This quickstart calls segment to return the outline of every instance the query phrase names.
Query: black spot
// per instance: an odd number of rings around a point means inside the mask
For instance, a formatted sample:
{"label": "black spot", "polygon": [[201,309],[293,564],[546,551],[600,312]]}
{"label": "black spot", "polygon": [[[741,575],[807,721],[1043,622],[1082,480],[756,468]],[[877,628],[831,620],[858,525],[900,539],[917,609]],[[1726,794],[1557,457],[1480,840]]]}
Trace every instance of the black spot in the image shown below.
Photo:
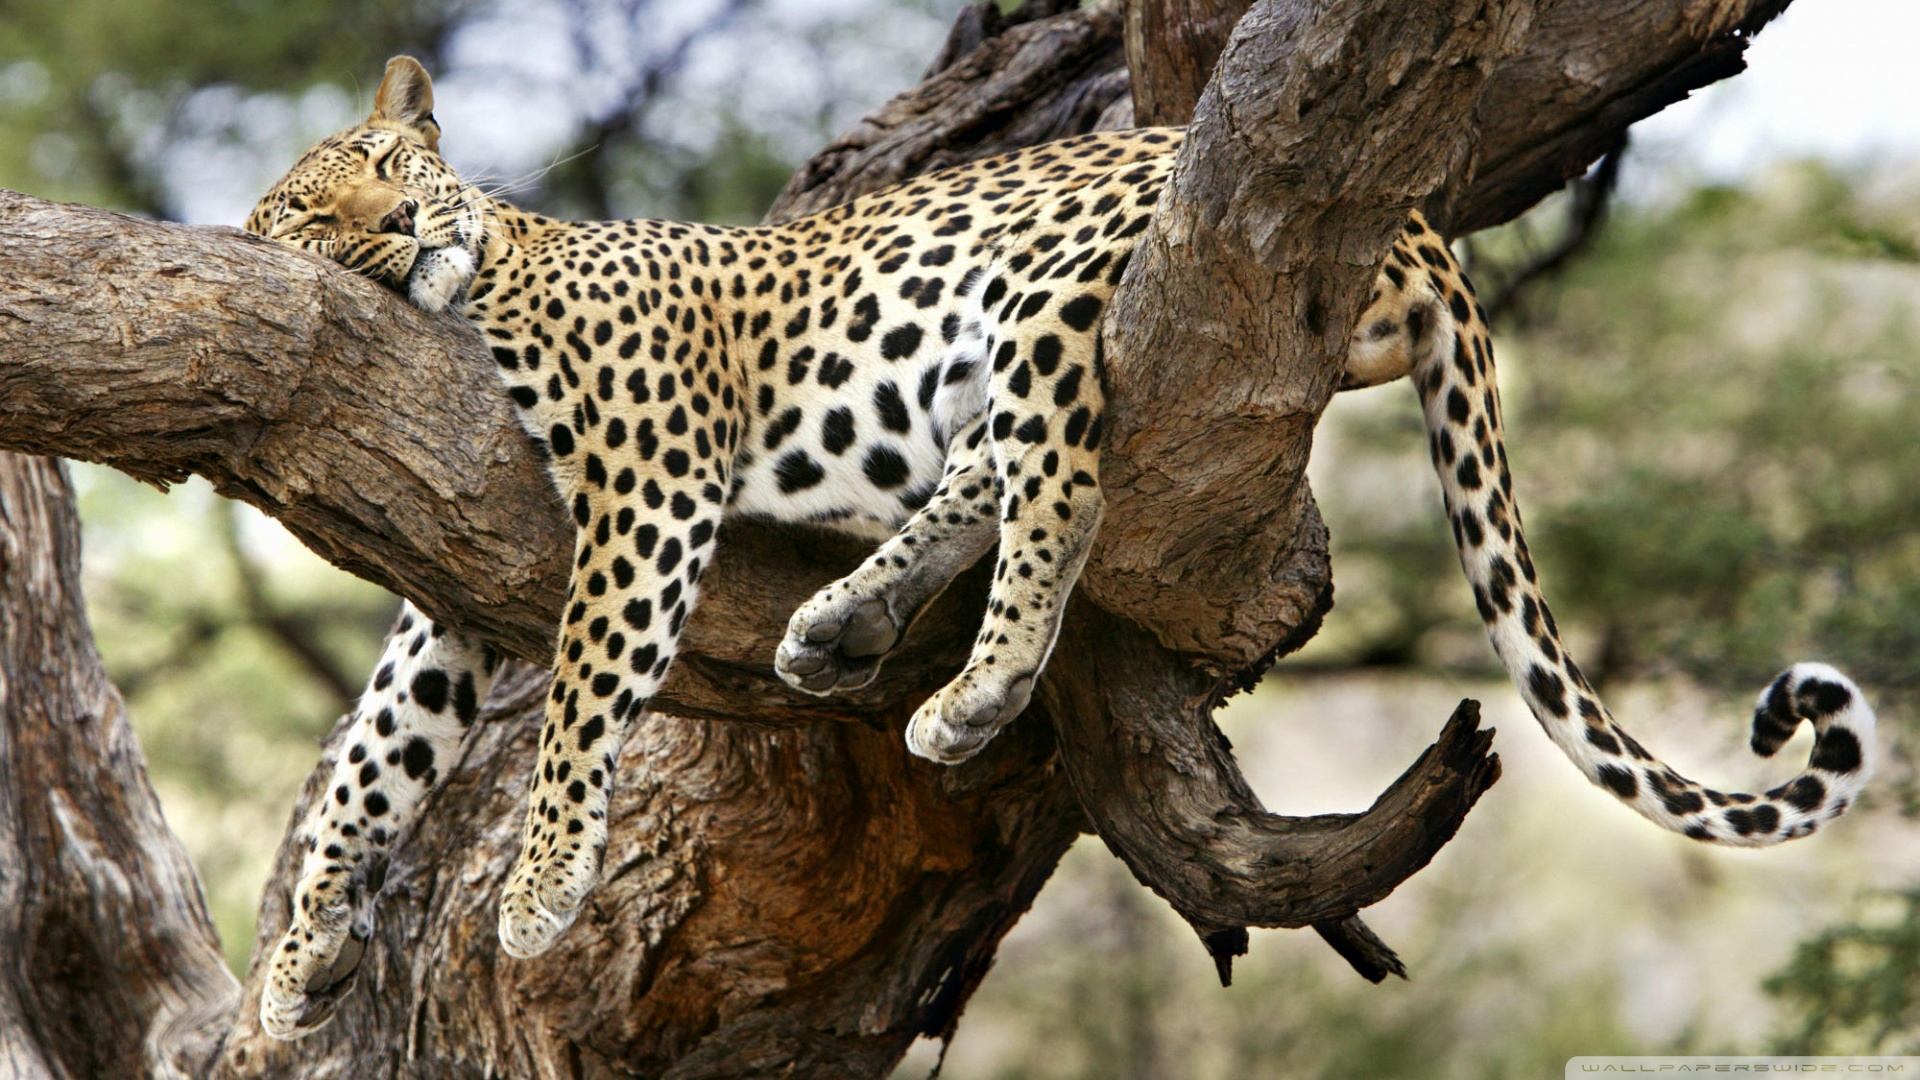
{"label": "black spot", "polygon": [[1560,676],[1535,662],[1531,667],[1528,676],[1528,686],[1538,703],[1557,718],[1564,718],[1570,713],[1565,701],[1565,684]]}
{"label": "black spot", "polygon": [[1790,674],[1783,672],[1771,685],[1760,706],[1756,708],[1750,744],[1755,753],[1761,756],[1771,756],[1790,738],[1800,722],[1791,707]]}
{"label": "black spot", "polygon": [[878,320],[880,314],[877,295],[870,293],[856,302],[853,308],[854,318],[846,329],[847,339],[857,344],[863,342],[871,336],[874,323]]}
{"label": "black spot", "polygon": [[658,656],[658,647],[650,643],[634,650],[630,656],[630,667],[636,674],[649,675],[657,660]]}
{"label": "black spot", "polygon": [[417,780],[434,766],[434,753],[430,744],[424,738],[414,737],[409,740],[402,754],[403,767],[410,778]]}
{"label": "black spot", "polygon": [[463,672],[454,687],[453,702],[456,714],[463,725],[471,724],[476,717],[479,703],[473,678],[471,673]]}
{"label": "black spot", "polygon": [[981,296],[981,303],[983,308],[991,308],[1006,294],[1007,286],[1004,277],[995,276],[988,284]]}
{"label": "black spot", "polygon": [[1084,369],[1076,364],[1064,374],[1055,385],[1054,402],[1057,407],[1064,408],[1074,403],[1078,397],[1080,384]]}
{"label": "black spot", "polygon": [[802,411],[796,407],[789,407],[770,422],[762,439],[763,447],[769,451],[777,449],[798,427],[804,417]]}
{"label": "black spot", "polygon": [[578,732],[578,747],[581,751],[585,751],[605,733],[605,722],[603,717],[595,716],[581,726]]}
{"label": "black spot", "polygon": [[1826,787],[1817,777],[1802,775],[1787,785],[1783,793],[1784,800],[1801,811],[1811,811],[1820,805],[1826,797],[1827,791]]}
{"label": "black spot", "polygon": [[836,353],[829,352],[821,359],[816,377],[819,384],[830,389],[837,388],[845,383],[853,374],[854,366],[850,361]]}
{"label": "black spot", "polygon": [[1449,418],[1456,424],[1465,424],[1470,414],[1470,405],[1464,393],[1457,387],[1453,387],[1449,391],[1447,398],[1447,409]]}
{"label": "black spot", "polygon": [[1084,294],[1062,305],[1059,313],[1062,320],[1077,331],[1085,332],[1093,325],[1100,313],[1102,305],[1099,299],[1089,294]]}
{"label": "black spot", "polygon": [[1841,727],[1831,727],[1817,738],[1809,763],[1810,767],[1840,774],[1852,773],[1861,766],[1863,759],[1862,749],[1858,739],[1851,730]]}
{"label": "black spot", "polygon": [[910,357],[919,348],[923,335],[923,330],[919,325],[912,323],[905,323],[888,330],[883,336],[881,343],[881,352],[884,359],[894,361]]}
{"label": "black spot", "polygon": [[1018,347],[1016,342],[1012,340],[1005,340],[999,343],[998,348],[994,350],[993,369],[996,373],[1003,370],[1011,363],[1018,353]]}
{"label": "black spot", "polygon": [[388,798],[378,791],[370,791],[365,795],[363,805],[369,817],[381,817],[389,810]]}
{"label": "black spot", "polygon": [[549,443],[554,454],[558,456],[566,456],[574,450],[574,437],[570,428],[563,424],[556,424],[551,427]]}
{"label": "black spot", "polygon": [[1014,434],[1024,442],[1038,444],[1046,439],[1047,424],[1044,417],[1036,415],[1030,417],[1019,425]]}
{"label": "black spot", "polygon": [[[1091,411],[1085,407],[1080,407],[1070,414],[1065,425],[1063,434],[1066,442],[1072,446],[1080,446],[1091,418]],[[995,431],[996,438],[1003,437],[1000,432]]]}
{"label": "black spot", "polygon": [[669,537],[661,546],[660,553],[656,561],[658,572],[663,575],[670,573],[679,564],[683,551],[681,541],[674,537]]}
{"label": "black spot", "polygon": [[1047,334],[1033,341],[1032,360],[1035,369],[1043,376],[1051,376],[1058,366],[1062,353],[1062,345],[1057,335]]}
{"label": "black spot", "polygon": [[419,672],[412,681],[411,688],[413,696],[421,706],[431,712],[437,713],[443,710],[447,704],[450,687],[449,679],[443,670],[430,668]]}
{"label": "black spot", "polygon": [[890,446],[880,445],[869,450],[863,462],[863,472],[871,483],[882,489],[890,489],[901,486],[909,478],[910,470],[904,458]]}
{"label": "black spot", "polygon": [[598,697],[604,698],[612,695],[619,685],[619,676],[609,672],[602,672],[595,675],[591,683],[592,692]]}
{"label": "black spot", "polygon": [[893,381],[883,381],[874,390],[873,403],[884,428],[890,431],[903,434],[911,431],[911,417],[906,403]]}
{"label": "black spot", "polygon": [[831,410],[822,421],[822,448],[828,452],[837,455],[841,454],[853,443],[855,430],[854,417],[850,408],[842,406]]}
{"label": "black spot", "polygon": [[630,599],[626,604],[623,610],[623,618],[632,629],[639,630],[644,630],[650,625],[652,606],[651,599]]}
{"label": "black spot", "polygon": [[[1485,539],[1484,530],[1477,516],[1471,508],[1461,510],[1459,521],[1464,539],[1470,546],[1475,547],[1481,546]],[[1532,604],[1532,597],[1527,597],[1527,603]]]}
{"label": "black spot", "polygon": [[1597,771],[1597,776],[1601,784],[1608,788],[1623,799],[1631,799],[1636,796],[1638,789],[1637,781],[1633,773],[1627,769],[1611,764],[1602,764]]}
{"label": "black spot", "polygon": [[1458,482],[1462,488],[1468,491],[1477,491],[1482,485],[1478,458],[1472,454],[1468,454],[1460,459],[1456,472]]}
{"label": "black spot", "polygon": [[1797,692],[1801,708],[1801,715],[1810,720],[1822,716],[1828,716],[1839,712],[1851,704],[1852,696],[1845,686],[1825,680],[1809,679],[1801,684]]}
{"label": "black spot", "polygon": [[778,488],[784,494],[789,494],[815,486],[824,479],[825,473],[821,466],[803,451],[796,450],[783,455],[775,467]]}
{"label": "black spot", "polygon": [[373,684],[375,690],[384,690],[392,683],[394,675],[394,665],[391,661],[380,667],[376,674]]}
{"label": "black spot", "polygon": [[1662,801],[1668,811],[1678,817],[1699,812],[1706,806],[1702,796],[1696,791],[1687,790],[1662,793]]}
{"label": "black spot", "polygon": [[1030,364],[1021,362],[1008,379],[1006,385],[1007,392],[1016,397],[1024,399],[1030,394],[1032,374]]}
{"label": "black spot", "polygon": [[[1589,727],[1586,732],[1586,740],[1596,748],[1607,754],[1617,756],[1622,753],[1622,749],[1618,741],[1609,733],[1598,727]],[[1586,699],[1582,699],[1582,706],[1587,704]]]}

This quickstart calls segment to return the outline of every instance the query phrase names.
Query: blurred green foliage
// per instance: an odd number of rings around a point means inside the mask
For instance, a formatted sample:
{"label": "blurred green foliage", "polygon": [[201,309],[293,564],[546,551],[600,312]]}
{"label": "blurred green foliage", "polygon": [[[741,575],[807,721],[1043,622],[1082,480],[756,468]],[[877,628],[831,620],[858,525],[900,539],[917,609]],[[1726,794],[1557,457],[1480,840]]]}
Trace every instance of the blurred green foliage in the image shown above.
{"label": "blurred green foliage", "polygon": [[1768,992],[1783,1000],[1800,1018],[1799,1029],[1781,1042],[1777,1050],[1787,1054],[1920,1054],[1920,889],[1879,898],[1879,910],[1856,922],[1831,928],[1800,944],[1790,965],[1765,983]]}
{"label": "blurred green foliage", "polygon": [[213,86],[291,94],[311,86],[378,72],[387,54],[437,40],[478,4],[465,0],[359,0],[322,4],[275,0],[10,0],[0,7],[0,186],[154,215],[168,214],[170,202],[162,171],[165,145],[189,119],[182,114],[195,90]]}
{"label": "blurred green foliage", "polygon": [[1800,1018],[1799,1028],[1779,1044],[1780,1053],[1920,1053],[1920,892],[1903,892],[1878,900],[1880,910],[1801,942],[1787,968],[1766,981],[1766,992],[1782,999]]}

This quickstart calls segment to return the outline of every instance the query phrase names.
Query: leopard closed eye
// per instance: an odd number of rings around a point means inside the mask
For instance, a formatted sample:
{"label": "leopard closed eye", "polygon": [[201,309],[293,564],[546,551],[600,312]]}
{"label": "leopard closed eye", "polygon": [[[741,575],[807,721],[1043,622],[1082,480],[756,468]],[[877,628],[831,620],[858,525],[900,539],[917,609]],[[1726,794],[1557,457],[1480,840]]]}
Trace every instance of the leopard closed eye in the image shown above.
{"label": "leopard closed eye", "polygon": [[[950,169],[779,227],[732,228],[661,221],[564,222],[521,211],[464,182],[441,160],[430,79],[417,62],[391,60],[368,121],[320,142],[258,203],[248,229],[306,249],[400,291],[419,307],[459,312],[484,338],[523,427],[549,450],[552,479],[576,526],[574,562],[519,857],[502,896],[499,933],[509,954],[539,956],[569,928],[599,876],[617,747],[668,672],[725,516],[756,516],[853,532],[880,542],[872,557],[796,610],[772,664],[788,684],[817,695],[866,684],[921,610],[961,571],[997,549],[989,601],[967,665],[913,714],[905,738],[913,753],[946,763],[966,760],[1025,709],[1104,511],[1099,471],[1105,407],[1100,324],[1184,137],[1171,128],[1081,136]],[[1849,806],[1869,774],[1874,717],[1856,687],[1824,664],[1789,668],[1760,698],[1752,746],[1771,754],[1803,719],[1817,731],[1808,769],[1761,795],[1717,792],[1680,777],[1617,725],[1567,654],[1539,585],[1514,506],[1486,321],[1444,242],[1415,215],[1398,237],[1351,343],[1344,386],[1365,386],[1410,374],[1423,399],[1430,446],[1462,561],[1495,649],[1542,727],[1589,778],[1658,824],[1701,840],[1757,846],[1805,835]],[[475,640],[407,608],[362,698],[326,792],[302,827],[307,842],[289,930],[273,955],[261,1016],[270,1035],[292,1039],[327,1021],[358,970],[388,854],[440,777],[490,685],[498,658]]]}

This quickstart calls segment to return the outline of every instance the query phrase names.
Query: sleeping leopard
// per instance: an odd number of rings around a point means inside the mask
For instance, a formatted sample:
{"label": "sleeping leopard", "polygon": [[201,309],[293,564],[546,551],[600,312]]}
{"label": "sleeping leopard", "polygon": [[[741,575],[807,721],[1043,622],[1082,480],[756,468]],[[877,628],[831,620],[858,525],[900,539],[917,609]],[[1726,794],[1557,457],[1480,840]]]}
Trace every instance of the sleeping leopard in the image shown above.
{"label": "sleeping leopard", "polygon": [[[577,527],[574,560],[520,853],[498,912],[501,945],[516,958],[541,955],[569,928],[599,875],[617,747],[666,676],[726,515],[747,515],[850,531],[879,542],[873,556],[795,611],[772,666],[785,682],[816,695],[866,684],[918,614],[955,576],[997,548],[989,601],[967,665],[913,714],[905,738],[912,753],[947,764],[967,760],[1026,707],[1103,513],[1099,465],[1104,423],[1101,321],[1184,139],[1177,128],[1084,135],[939,172],[782,226],[742,228],[645,220],[573,224],[521,211],[463,182],[440,157],[430,77],[412,58],[390,60],[368,121],[318,143],[256,206],[248,230],[316,253],[397,290],[421,308],[459,312],[483,335],[524,429],[547,450],[553,480]],[[1759,697],[1750,744],[1770,756],[1805,719],[1816,733],[1807,769],[1766,794],[1722,793],[1681,777],[1618,726],[1567,652],[1541,591],[1513,499],[1486,318],[1444,241],[1415,214],[1396,239],[1350,345],[1343,389],[1410,376],[1423,401],[1430,448],[1461,560],[1495,650],[1539,724],[1589,779],[1659,825],[1699,840],[1757,847],[1807,835],[1851,805],[1869,775],[1875,717],[1853,682],[1821,663],[1787,669]],[[497,659],[482,643],[407,607],[359,704],[327,790],[301,827],[307,844],[289,929],[274,953],[261,1007],[266,1032],[293,1039],[325,1022],[355,978],[389,852],[438,780],[489,689]]]}

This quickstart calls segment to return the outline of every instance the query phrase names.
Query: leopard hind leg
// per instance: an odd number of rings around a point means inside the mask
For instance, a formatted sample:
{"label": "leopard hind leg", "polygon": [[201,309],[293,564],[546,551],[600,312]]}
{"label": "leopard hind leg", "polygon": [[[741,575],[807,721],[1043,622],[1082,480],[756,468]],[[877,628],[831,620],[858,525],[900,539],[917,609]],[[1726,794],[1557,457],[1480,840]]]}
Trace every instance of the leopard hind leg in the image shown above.
{"label": "leopard hind leg", "polygon": [[373,914],[393,848],[416,821],[422,801],[443,779],[498,670],[496,653],[430,619],[406,603],[354,713],[325,790],[313,804],[302,827],[303,857],[288,929],[272,952],[261,1002],[262,1027],[277,1039],[297,1039],[325,1024],[352,986],[373,928]]}

